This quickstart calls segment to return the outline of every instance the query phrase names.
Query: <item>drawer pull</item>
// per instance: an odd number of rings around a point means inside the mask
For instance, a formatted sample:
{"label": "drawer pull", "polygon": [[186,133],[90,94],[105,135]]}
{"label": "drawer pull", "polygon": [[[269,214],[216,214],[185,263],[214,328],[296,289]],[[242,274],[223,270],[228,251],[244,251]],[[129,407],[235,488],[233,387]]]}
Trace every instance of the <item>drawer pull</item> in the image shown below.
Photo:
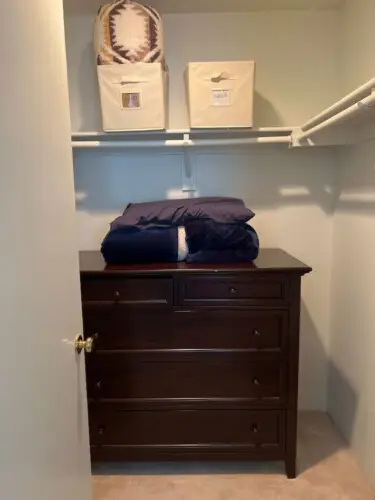
{"label": "drawer pull", "polygon": [[230,294],[232,294],[232,295],[236,294],[237,291],[235,287],[231,287],[230,290]]}
{"label": "drawer pull", "polygon": [[253,424],[252,427],[252,431],[254,434],[258,433],[259,429],[258,430],[258,426],[257,424]]}
{"label": "drawer pull", "polygon": [[261,332],[259,330],[255,329],[253,333],[255,335],[253,336],[259,337],[261,336]]}
{"label": "drawer pull", "polygon": [[120,292],[116,291],[115,290],[114,295],[115,300],[120,300]]}
{"label": "drawer pull", "polygon": [[260,384],[260,382],[258,378],[254,377],[252,381],[255,386],[259,386]]}
{"label": "drawer pull", "polygon": [[104,436],[105,431],[104,427],[99,427],[98,430],[98,434],[102,436],[103,434]]}
{"label": "drawer pull", "polygon": [[102,389],[103,385],[102,380],[101,382],[100,380],[95,383],[95,387],[99,392]]}

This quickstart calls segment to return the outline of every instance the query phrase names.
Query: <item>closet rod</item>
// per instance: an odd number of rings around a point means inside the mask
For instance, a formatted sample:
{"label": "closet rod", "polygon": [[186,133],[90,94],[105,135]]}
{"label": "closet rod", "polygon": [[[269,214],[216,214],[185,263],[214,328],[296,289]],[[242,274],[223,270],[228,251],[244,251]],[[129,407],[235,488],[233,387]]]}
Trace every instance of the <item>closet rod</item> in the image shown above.
{"label": "closet rod", "polygon": [[311,129],[315,128],[315,126],[321,123],[325,120],[342,111],[350,106],[363,97],[375,88],[375,78],[373,78],[346,96],[342,99],[331,106],[327,108],[322,112],[305,123],[301,128],[302,131],[305,132]]}
{"label": "closet rod", "polygon": [[363,110],[363,108],[367,108],[375,106],[375,89],[373,89],[371,95],[345,109],[342,111],[316,126],[308,130],[297,137],[297,141],[301,141],[320,131],[321,131],[335,124],[339,123]]}
{"label": "closet rod", "polygon": [[232,139],[199,139],[191,141],[191,146],[229,146],[244,145],[267,144],[287,144],[291,143],[291,136],[275,136],[273,137],[244,138]]}
{"label": "closet rod", "polygon": [[239,138],[237,139],[226,139],[188,140],[189,141],[181,140],[151,141],[72,141],[72,147],[75,148],[149,148],[172,147],[183,147],[216,146],[256,145],[257,144],[287,144],[291,143],[291,136],[280,136],[278,137]]}
{"label": "closet rod", "polygon": [[149,148],[172,147],[181,147],[187,144],[182,140],[168,140],[162,141],[158,140],[152,141],[110,141],[88,141],[72,141],[72,147],[75,148]]}
{"label": "closet rod", "polygon": [[146,135],[150,137],[161,134],[172,135],[192,134],[197,135],[212,133],[216,135],[224,135],[228,133],[244,132],[243,131],[248,129],[249,134],[273,134],[271,133],[291,134],[296,127],[261,127],[255,128],[243,129],[239,128],[219,129],[176,129],[145,131],[126,131],[110,132],[96,131],[72,132],[72,139],[79,139],[77,138],[85,139],[91,137],[95,138],[98,137],[121,137],[126,136],[130,138],[133,136],[148,134]]}

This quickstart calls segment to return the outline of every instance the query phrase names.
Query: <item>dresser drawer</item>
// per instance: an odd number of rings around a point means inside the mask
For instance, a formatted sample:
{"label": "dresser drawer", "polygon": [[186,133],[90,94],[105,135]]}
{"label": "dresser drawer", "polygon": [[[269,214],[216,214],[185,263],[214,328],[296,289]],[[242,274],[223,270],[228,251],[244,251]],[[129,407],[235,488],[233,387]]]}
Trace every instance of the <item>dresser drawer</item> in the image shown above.
{"label": "dresser drawer", "polygon": [[283,363],[272,361],[251,362],[247,353],[214,353],[191,352],[149,354],[96,354],[87,359],[88,398],[101,399],[190,399],[209,398],[246,399],[249,404],[270,406],[282,404],[285,392],[285,372]]}
{"label": "dresser drawer", "polygon": [[173,321],[175,317],[173,311],[165,308],[146,306],[139,308],[131,308],[120,305],[117,307],[111,307],[86,303],[83,307],[83,316],[84,334],[86,338],[97,334],[96,351],[131,350],[145,350],[165,348],[173,348],[168,342],[173,340],[176,334]]}
{"label": "dresser drawer", "polygon": [[288,321],[288,314],[283,311],[274,310],[254,311],[231,307],[221,308],[198,307],[174,312],[175,332],[178,336],[181,348],[238,349],[252,351],[254,355],[259,354],[279,356],[286,348]]}
{"label": "dresser drawer", "polygon": [[183,305],[192,304],[202,305],[213,303],[232,303],[249,305],[254,304],[280,305],[288,301],[288,281],[283,275],[272,275],[263,277],[251,276],[247,277],[213,276],[208,277],[196,276],[186,278],[180,281],[180,299]]}
{"label": "dresser drawer", "polygon": [[234,445],[274,448],[283,448],[283,432],[284,414],[280,411],[222,410],[178,410],[132,411],[122,410],[121,406],[107,405],[101,405],[94,407],[90,407],[90,441],[92,445],[143,446],[183,445],[187,446],[222,445],[227,446]]}
{"label": "dresser drawer", "polygon": [[287,321],[288,315],[283,311],[247,311],[243,309],[201,308],[174,311],[156,308],[131,309],[120,307],[103,307],[86,304],[83,309],[84,331],[86,338],[98,333],[97,350],[178,349],[248,349],[255,353],[279,356],[285,349],[288,325]]}
{"label": "dresser drawer", "polygon": [[81,284],[82,298],[83,302],[104,302],[124,304],[154,304],[165,305],[173,303],[173,279],[155,278],[119,278],[114,278],[83,279]]}

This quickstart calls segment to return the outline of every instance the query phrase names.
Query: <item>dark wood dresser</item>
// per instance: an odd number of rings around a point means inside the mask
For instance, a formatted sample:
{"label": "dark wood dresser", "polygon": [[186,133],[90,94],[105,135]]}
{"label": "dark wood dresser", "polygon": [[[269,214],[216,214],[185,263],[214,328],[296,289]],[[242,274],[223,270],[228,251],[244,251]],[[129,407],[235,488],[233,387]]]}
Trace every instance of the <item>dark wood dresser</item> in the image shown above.
{"label": "dark wood dresser", "polygon": [[93,353],[86,356],[91,450],[92,461],[181,460],[284,460],[289,478],[296,476],[296,451],[300,294],[301,276],[312,270],[280,249],[264,249],[254,264],[232,265],[200,265],[176,264],[141,266],[106,267],[99,252],[81,252],[80,257],[81,281],[85,338],[96,337],[96,347]]}

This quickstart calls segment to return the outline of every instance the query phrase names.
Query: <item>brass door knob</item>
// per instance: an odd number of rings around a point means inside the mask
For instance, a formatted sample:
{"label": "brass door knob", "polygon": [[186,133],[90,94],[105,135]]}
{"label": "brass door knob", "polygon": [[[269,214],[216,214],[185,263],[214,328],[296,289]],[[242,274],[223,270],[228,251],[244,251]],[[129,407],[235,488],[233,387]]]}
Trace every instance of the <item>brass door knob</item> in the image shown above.
{"label": "brass door knob", "polygon": [[80,333],[75,339],[75,343],[74,341],[76,353],[79,354],[84,350],[87,354],[93,352],[95,342],[94,338],[87,338],[86,341]]}

